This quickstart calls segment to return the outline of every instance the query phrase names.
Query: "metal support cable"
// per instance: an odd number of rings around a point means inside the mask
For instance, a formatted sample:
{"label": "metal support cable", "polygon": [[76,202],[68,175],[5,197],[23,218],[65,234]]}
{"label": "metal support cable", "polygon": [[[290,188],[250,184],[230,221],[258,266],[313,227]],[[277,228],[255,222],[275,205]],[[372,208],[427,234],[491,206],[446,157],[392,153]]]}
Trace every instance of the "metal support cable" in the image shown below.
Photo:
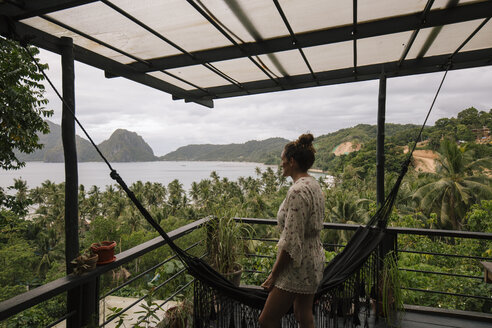
{"label": "metal support cable", "polygon": [[[420,138],[424,128],[436,101],[448,72],[450,65],[446,65],[446,70],[440,83],[424,121],[418,134],[415,139],[414,144],[411,150],[408,154],[406,159],[402,165],[401,171],[395,183],[387,197],[386,197],[382,206],[378,209],[376,213],[367,224],[369,227],[377,223],[378,223],[378,227],[382,228],[386,227],[390,212],[392,209],[401,183],[407,171],[410,164],[413,153],[416,147],[417,143]],[[379,220],[380,217],[384,218],[384,220]]]}
{"label": "metal support cable", "polygon": [[490,18],[489,16],[488,18],[484,19],[484,20],[467,38],[453,53],[448,59],[448,61],[451,61],[456,54],[475,36],[483,27],[484,26],[489,22]]}
{"label": "metal support cable", "polygon": [[26,45],[23,45],[24,48],[31,59],[41,73],[48,82],[59,98],[73,116],[78,125],[82,130],[88,139],[95,148],[98,153],[103,160],[111,171],[115,171],[109,162],[106,158],[102,153],[91,137],[80,122],[76,116],[73,110],[60,93],[54,85],[43,69],[31,53]]}
{"label": "metal support cable", "polygon": [[147,221],[163,238],[173,250],[184,265],[188,265],[184,259],[189,256],[183,250],[179,248],[165,232],[161,226],[155,221],[151,215],[143,206],[132,191],[128,187],[123,179],[119,176],[118,172],[114,169],[95,143],[78,119],[73,110],[67,102],[61,95],[29,50],[26,44],[24,48],[32,60],[51,86],[57,95],[66,107],[69,112],[73,115],[74,119],[82,130],[91,143],[110,170],[110,175],[122,188],[130,199]]}
{"label": "metal support cable", "polygon": [[319,85],[319,81],[314,72],[301,46],[298,41],[292,28],[291,27],[289,22],[281,6],[278,1],[279,0],[273,0],[274,3],[286,27],[287,28],[292,39],[292,43],[297,46],[297,50],[298,49],[314,80],[316,81],[317,85]]}
{"label": "metal support cable", "polygon": [[420,27],[413,31],[412,36],[411,34],[410,38],[405,47],[398,63],[398,67],[400,67],[406,57],[414,42],[422,26],[426,23],[426,19],[429,12],[435,0],[428,0],[424,9],[421,16],[421,23]]}

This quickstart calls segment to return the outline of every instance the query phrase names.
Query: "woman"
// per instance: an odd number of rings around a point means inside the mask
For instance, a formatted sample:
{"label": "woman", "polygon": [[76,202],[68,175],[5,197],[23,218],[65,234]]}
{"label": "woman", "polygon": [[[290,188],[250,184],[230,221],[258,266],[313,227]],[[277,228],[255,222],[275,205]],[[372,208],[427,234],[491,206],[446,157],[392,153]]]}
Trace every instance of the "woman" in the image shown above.
{"label": "woman", "polygon": [[312,134],[303,134],[295,141],[288,143],[281,154],[283,175],[292,177],[294,183],[290,188],[285,199],[279,209],[277,217],[281,233],[278,245],[277,258],[270,274],[262,286],[270,292],[259,319],[260,327],[264,328],[275,327],[280,327],[282,318],[293,305],[295,318],[299,323],[301,328],[314,328],[314,321],[312,311],[314,296],[318,285],[322,277],[325,258],[320,238],[320,234],[324,217],[324,196],[320,186],[314,178],[308,175],[307,171],[313,164],[315,151],[312,144],[313,138]]}

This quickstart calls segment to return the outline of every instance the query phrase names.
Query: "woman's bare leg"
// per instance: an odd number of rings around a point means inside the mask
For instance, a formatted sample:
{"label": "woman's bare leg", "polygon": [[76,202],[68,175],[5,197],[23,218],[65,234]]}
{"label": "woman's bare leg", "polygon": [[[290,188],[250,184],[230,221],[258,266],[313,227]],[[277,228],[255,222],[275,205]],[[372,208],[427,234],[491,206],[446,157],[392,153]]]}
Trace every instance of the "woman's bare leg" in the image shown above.
{"label": "woman's bare leg", "polygon": [[281,325],[281,321],[282,317],[286,314],[292,305],[297,294],[292,293],[273,287],[274,288],[270,291],[267,299],[265,305],[259,318],[260,328],[279,328]]}
{"label": "woman's bare leg", "polygon": [[314,320],[312,311],[314,299],[314,294],[295,294],[296,296],[294,300],[294,313],[295,317],[299,324],[299,328],[314,328]]}

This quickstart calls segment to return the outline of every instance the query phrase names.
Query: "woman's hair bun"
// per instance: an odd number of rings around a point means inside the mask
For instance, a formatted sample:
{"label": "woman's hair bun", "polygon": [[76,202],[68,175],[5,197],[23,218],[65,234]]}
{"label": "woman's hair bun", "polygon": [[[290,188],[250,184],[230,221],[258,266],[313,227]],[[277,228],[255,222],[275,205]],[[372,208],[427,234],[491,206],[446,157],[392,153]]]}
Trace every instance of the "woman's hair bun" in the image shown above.
{"label": "woman's hair bun", "polygon": [[312,143],[314,139],[313,135],[310,133],[306,133],[308,134],[303,134],[300,136],[299,137],[297,141],[300,144],[306,146],[310,146]]}

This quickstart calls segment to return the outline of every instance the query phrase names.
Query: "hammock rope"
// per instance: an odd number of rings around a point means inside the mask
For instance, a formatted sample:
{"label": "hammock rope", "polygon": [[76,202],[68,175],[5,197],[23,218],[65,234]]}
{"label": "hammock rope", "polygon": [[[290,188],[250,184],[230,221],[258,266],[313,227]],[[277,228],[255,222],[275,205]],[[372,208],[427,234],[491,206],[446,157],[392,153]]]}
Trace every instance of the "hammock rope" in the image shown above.
{"label": "hammock rope", "polygon": [[[382,241],[387,235],[386,228],[399,188],[411,162],[413,153],[451,65],[451,60],[446,64],[446,70],[420,131],[395,183],[382,205],[365,226],[360,226],[341,252],[330,261],[325,268],[322,280],[315,295],[314,312],[318,327],[351,327],[358,326],[363,322],[367,328],[371,309],[370,300],[377,297],[378,261],[377,252]],[[237,287],[203,260],[190,254],[178,247],[135,196],[95,143],[78,119],[70,105],[66,102],[32,54],[25,43],[21,42],[22,46],[58,96],[110,170],[110,175],[121,187],[150,225],[158,232],[180,259],[189,273],[196,278],[194,289],[194,327],[198,328],[211,326],[228,328],[233,327],[258,327],[258,318],[268,295],[267,290]],[[291,309],[282,322],[283,327],[298,327]]]}

